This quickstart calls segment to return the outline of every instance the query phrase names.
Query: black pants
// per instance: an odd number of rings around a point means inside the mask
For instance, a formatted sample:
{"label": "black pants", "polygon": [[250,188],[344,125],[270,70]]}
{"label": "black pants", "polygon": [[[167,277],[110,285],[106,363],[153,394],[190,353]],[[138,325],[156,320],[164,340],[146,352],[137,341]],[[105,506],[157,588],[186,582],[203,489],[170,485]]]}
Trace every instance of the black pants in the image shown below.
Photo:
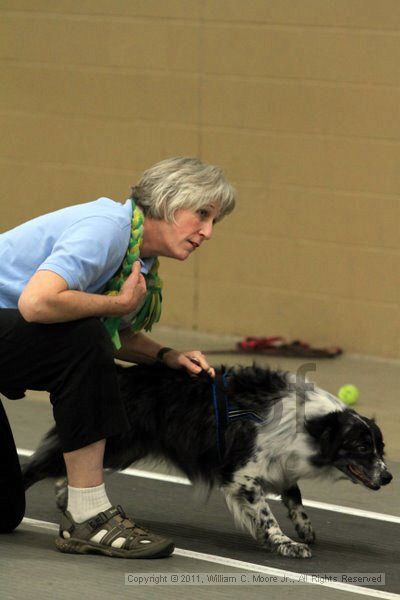
{"label": "black pants", "polygon": [[[25,389],[49,391],[58,433],[64,452],[69,452],[128,429],[129,425],[120,397],[113,355],[113,347],[108,335],[100,320],[96,318],[88,318],[65,323],[49,324],[27,323],[16,309],[0,309],[0,393],[12,399],[23,398]],[[11,506],[6,489],[13,489],[19,498],[21,489],[20,471],[14,460],[11,468],[0,468],[0,509],[5,504]],[[14,443],[4,411],[0,411],[0,460],[15,453]],[[3,430],[8,432],[3,439]]]}
{"label": "black pants", "polygon": [[6,533],[10,532],[18,526],[24,516],[25,510],[25,496],[18,456],[16,450],[12,434],[4,408],[0,400],[0,533]]}

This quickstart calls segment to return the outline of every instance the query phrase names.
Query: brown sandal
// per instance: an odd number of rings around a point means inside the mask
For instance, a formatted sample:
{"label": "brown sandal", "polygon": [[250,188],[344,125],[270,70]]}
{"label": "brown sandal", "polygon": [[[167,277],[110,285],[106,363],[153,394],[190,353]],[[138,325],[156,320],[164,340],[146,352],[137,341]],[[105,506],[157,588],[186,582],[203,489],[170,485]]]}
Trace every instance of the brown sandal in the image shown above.
{"label": "brown sandal", "polygon": [[75,523],[68,511],[64,512],[61,519],[60,536],[55,540],[56,548],[62,552],[79,554],[96,553],[112,557],[129,558],[158,558],[170,556],[174,550],[174,543],[169,539],[151,533],[145,528],[134,523],[130,518],[126,516],[120,505],[109,509],[82,523]]}

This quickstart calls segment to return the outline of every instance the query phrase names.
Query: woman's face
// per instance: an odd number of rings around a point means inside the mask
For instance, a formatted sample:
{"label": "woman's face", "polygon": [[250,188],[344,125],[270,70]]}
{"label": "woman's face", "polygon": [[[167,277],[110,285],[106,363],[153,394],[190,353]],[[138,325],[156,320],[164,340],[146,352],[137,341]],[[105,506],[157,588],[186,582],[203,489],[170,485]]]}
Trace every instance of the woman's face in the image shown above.
{"label": "woman's face", "polygon": [[218,204],[211,204],[196,211],[188,209],[181,209],[176,211],[174,221],[170,223],[162,220],[145,219],[145,224],[143,242],[141,253],[144,256],[163,256],[173,258],[180,260],[184,260],[201,245],[203,241],[211,238],[213,227],[215,220],[218,216],[220,208]]}

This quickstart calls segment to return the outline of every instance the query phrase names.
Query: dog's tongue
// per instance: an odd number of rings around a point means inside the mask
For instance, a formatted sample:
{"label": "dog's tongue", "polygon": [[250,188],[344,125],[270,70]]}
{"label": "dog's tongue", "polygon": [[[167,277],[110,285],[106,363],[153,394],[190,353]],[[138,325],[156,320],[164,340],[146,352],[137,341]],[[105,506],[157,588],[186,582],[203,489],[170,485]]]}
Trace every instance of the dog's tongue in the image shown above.
{"label": "dog's tongue", "polygon": [[360,479],[364,479],[362,472],[359,469],[352,465],[349,465],[349,469],[356,477]]}
{"label": "dog's tongue", "polygon": [[379,489],[379,486],[377,486],[370,481],[364,474],[361,470],[356,467],[352,465],[349,465],[349,469],[355,477],[359,480],[366,486],[371,489]]}

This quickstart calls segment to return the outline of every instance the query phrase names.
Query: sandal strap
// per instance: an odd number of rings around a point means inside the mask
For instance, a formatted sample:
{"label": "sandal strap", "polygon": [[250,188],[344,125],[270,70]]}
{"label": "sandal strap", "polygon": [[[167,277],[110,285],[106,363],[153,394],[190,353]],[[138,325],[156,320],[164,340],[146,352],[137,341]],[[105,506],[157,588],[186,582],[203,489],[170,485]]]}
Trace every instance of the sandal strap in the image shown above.
{"label": "sandal strap", "polygon": [[88,526],[93,532],[99,529],[104,524],[106,523],[120,512],[115,508],[113,507],[104,512],[100,512],[99,514],[92,518],[87,521]]}
{"label": "sandal strap", "polygon": [[129,548],[131,540],[136,540],[141,537],[146,537],[142,534],[138,534],[138,528],[128,528],[128,529],[118,526],[116,526],[112,529],[102,538],[101,543],[104,545],[111,545],[115,540],[119,538],[123,538],[124,542],[121,548]]}
{"label": "sandal strap", "polygon": [[116,507],[111,507],[105,511],[99,513],[94,517],[88,520],[87,523],[93,530],[97,529],[114,517],[120,516],[124,520],[131,522],[127,518],[125,513],[120,505],[114,506]]}
{"label": "sandal strap", "polygon": [[114,526],[101,540],[102,545],[112,545],[113,541],[119,538],[124,538],[124,542],[123,546],[125,547],[127,541],[131,534],[131,531],[122,528],[118,526]]}

